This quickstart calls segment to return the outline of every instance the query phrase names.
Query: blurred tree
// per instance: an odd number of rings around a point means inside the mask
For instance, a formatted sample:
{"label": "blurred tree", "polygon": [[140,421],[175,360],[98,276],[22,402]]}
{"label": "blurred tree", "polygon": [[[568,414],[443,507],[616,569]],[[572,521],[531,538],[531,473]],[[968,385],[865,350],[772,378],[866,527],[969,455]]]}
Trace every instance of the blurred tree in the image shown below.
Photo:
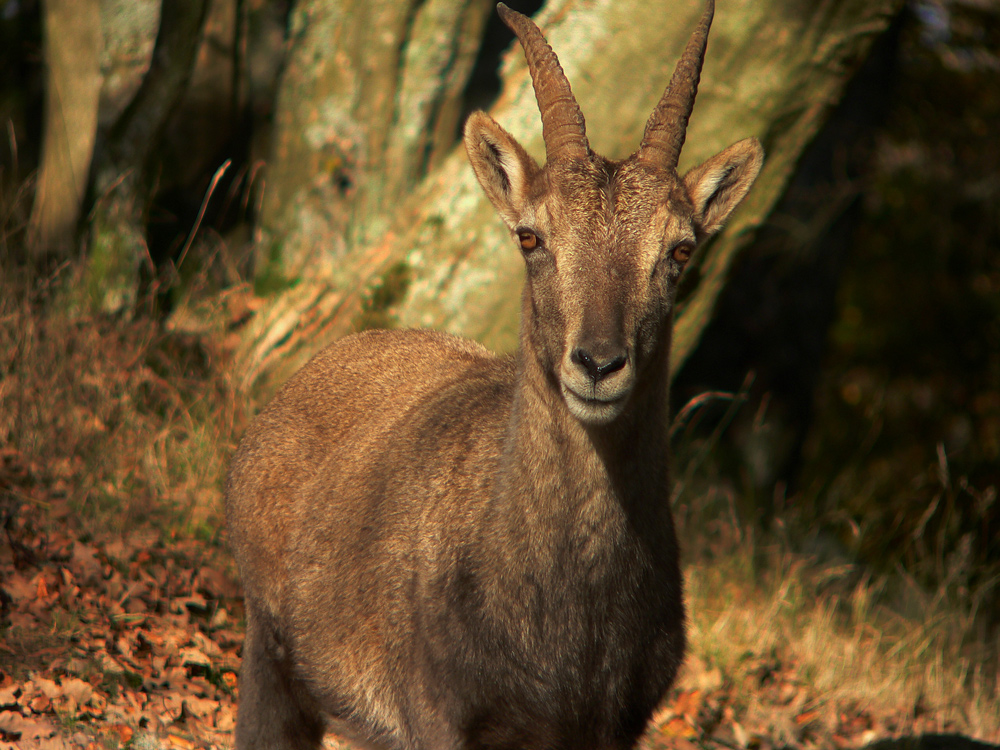
{"label": "blurred tree", "polygon": [[299,0],[290,22],[291,47],[278,97],[268,182],[260,221],[265,234],[260,250],[267,261],[257,274],[261,284],[275,281],[267,276],[334,275],[350,257],[350,250],[382,235],[399,202],[454,144],[461,96],[478,49],[490,2],[477,0]]}
{"label": "blurred tree", "polygon": [[[8,4],[0,20],[0,113],[7,127],[0,154],[0,169],[17,184],[37,168],[33,200],[24,200],[31,221],[19,224],[9,212],[7,236],[17,236],[17,256],[21,260],[66,259],[81,251],[83,264],[73,264],[74,278],[67,286],[75,306],[131,315],[137,299],[170,303],[168,296],[185,287],[176,269],[179,256],[199,231],[198,213],[210,196],[214,175],[229,158],[237,165],[220,184],[226,221],[220,220],[218,206],[209,207],[210,231],[247,217],[247,201],[236,200],[236,192],[259,174],[261,145],[267,138],[278,70],[282,64],[287,4],[284,0],[89,0],[77,2],[27,0]],[[208,249],[196,244],[184,272],[189,275],[215,262],[219,242]],[[212,271],[225,263],[224,284],[238,283],[240,270],[228,255]],[[45,152],[42,157],[38,132],[44,130]],[[81,228],[88,235],[77,245]]]}
{"label": "blurred tree", "polygon": [[[277,292],[245,330],[237,368],[250,380],[295,369],[322,344],[368,322],[431,325],[479,339],[500,350],[515,346],[521,265],[498,218],[479,189],[460,149],[453,149],[456,105],[488,4],[463,0],[358,5],[348,0],[301,0],[293,13],[291,56],[281,90],[256,276],[257,289]],[[683,362],[706,324],[733,258],[781,196],[802,152],[823,122],[876,35],[883,31],[903,0],[853,0],[818,4],[801,0],[765,0],[719,5],[682,169],[692,166],[747,134],[760,136],[769,155],[763,174],[740,212],[690,271],[675,334],[676,366]],[[559,55],[583,110],[594,150],[619,159],[633,150],[701,9],[701,2],[684,2],[682,8],[651,8],[647,0],[623,0],[613,5],[551,0],[537,19]],[[491,113],[539,159],[544,158],[536,105],[520,50],[512,51],[505,62],[502,92]]]}
{"label": "blurred tree", "polygon": [[139,269],[144,257],[148,257],[146,242],[147,209],[154,177],[148,168],[151,155],[155,153],[167,121],[184,92],[191,75],[210,0],[163,0],[152,61],[137,93],[115,123],[95,165],[94,187],[97,198],[92,216],[84,289],[92,307],[105,312],[132,312],[139,290]]}
{"label": "blurred tree", "polygon": [[[117,108],[117,116],[97,149],[98,122],[102,107],[102,84],[108,83],[102,74],[102,58],[121,41],[118,37],[149,9],[150,2],[138,3],[138,8],[124,9],[104,0],[47,0],[43,5],[46,104],[41,162],[29,226],[27,248],[35,260],[52,255],[58,258],[70,257],[87,189],[95,196],[82,287],[88,306],[106,312],[131,314],[139,292],[139,266],[148,255],[146,235],[147,211],[157,175],[150,162],[161,141],[162,133],[190,79],[210,0],[161,0],[155,46],[145,74],[125,107]],[[111,98],[128,88],[114,83]]]}
{"label": "blurred tree", "polygon": [[27,249],[36,258],[46,255],[64,258],[70,255],[85,194],[97,130],[99,92],[101,87],[100,62],[102,39],[100,20],[100,0],[46,0],[43,6],[44,51],[46,64],[46,95],[42,158],[30,220]]}

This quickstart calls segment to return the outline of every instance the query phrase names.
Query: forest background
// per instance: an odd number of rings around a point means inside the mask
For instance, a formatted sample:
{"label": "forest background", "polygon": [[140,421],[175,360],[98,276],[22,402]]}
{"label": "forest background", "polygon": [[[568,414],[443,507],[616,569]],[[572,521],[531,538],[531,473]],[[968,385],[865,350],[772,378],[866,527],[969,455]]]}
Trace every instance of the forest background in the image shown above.
{"label": "forest background", "polygon": [[[515,346],[521,267],[505,231],[475,184],[459,142],[465,115],[485,107],[541,160],[540,124],[520,50],[484,0],[3,0],[0,8],[0,451],[0,506],[7,542],[0,550],[0,746],[230,746],[242,630],[238,583],[225,544],[221,497],[227,462],[250,418],[290,373],[330,340],[363,328],[428,325],[476,338],[501,351]],[[686,273],[675,334],[674,508],[684,543],[692,646],[685,673],[650,727],[646,747],[963,746],[969,737],[1000,744],[1000,140],[1000,2],[988,0],[720,0],[682,170],[748,134],[761,138],[769,159],[747,203]],[[694,0],[527,0],[508,4],[535,16],[562,60],[598,151],[619,158],[633,150],[701,8]]]}

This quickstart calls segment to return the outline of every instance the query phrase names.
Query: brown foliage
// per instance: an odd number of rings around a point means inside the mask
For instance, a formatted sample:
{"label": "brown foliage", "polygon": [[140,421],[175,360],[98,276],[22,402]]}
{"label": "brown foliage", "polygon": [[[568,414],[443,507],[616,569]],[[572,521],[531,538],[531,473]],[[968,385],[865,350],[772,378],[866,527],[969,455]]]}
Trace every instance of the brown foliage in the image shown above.
{"label": "brown foliage", "polygon": [[4,452],[5,491],[22,499],[7,518],[6,531],[10,543],[0,560],[5,620],[0,646],[0,740],[23,747],[89,747],[97,737],[102,743],[127,744],[137,732],[151,734],[183,747],[194,736],[199,746],[219,744],[232,728],[240,644],[238,588],[227,571],[228,563],[220,552],[192,540],[160,540],[148,529],[122,536],[109,535],[99,541],[81,542],[67,521],[60,530],[43,528],[70,516],[66,498],[57,498],[43,488],[18,483],[33,472],[18,453]]}

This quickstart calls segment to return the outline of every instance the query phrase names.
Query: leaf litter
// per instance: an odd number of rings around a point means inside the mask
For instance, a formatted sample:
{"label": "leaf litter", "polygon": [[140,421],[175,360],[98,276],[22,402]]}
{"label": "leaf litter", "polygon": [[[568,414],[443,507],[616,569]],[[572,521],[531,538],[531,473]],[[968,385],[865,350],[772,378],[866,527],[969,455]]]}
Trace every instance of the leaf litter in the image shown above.
{"label": "leaf litter", "polygon": [[[243,638],[242,603],[229,556],[221,547],[144,528],[104,539],[75,538],[64,492],[52,492],[24,479],[29,473],[18,468],[19,456],[5,448],[0,470],[0,493],[7,544],[0,548],[0,750],[101,750],[105,748],[164,748],[190,750],[232,747],[238,696],[238,675]],[[894,714],[874,716],[864,705],[827,698],[808,685],[798,665],[775,654],[747,654],[740,679],[726,674],[691,653],[668,699],[655,713],[639,746],[644,750],[827,748],[842,750],[865,747],[880,738],[952,731],[928,706],[903,706]],[[329,736],[327,749],[351,748],[349,743]]]}
{"label": "leaf litter", "polygon": [[162,746],[186,749],[232,746],[240,649],[243,640],[242,607],[227,555],[221,549],[192,539],[162,539],[160,532],[147,529],[122,536],[85,540],[74,537],[65,500],[28,483],[12,487],[11,455],[7,453],[0,488],[5,505],[5,527],[8,544],[0,548],[0,587],[4,626],[0,634],[0,750]]}

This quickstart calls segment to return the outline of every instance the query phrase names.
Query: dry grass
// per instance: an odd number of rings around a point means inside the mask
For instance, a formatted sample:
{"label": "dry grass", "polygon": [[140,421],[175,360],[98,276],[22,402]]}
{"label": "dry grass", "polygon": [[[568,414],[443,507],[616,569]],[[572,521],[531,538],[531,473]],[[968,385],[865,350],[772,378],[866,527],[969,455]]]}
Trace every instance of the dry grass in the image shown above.
{"label": "dry grass", "polygon": [[[17,281],[6,275],[0,295],[0,442],[9,471],[29,472],[31,482],[66,497],[82,532],[118,531],[153,522],[169,533],[192,532],[213,540],[221,530],[221,490],[228,457],[243,426],[245,411],[222,366],[224,351],[210,339],[169,333],[156,321],[148,319],[121,320],[77,313],[66,303],[64,277],[46,283]],[[32,504],[31,495],[16,500]]]}
{"label": "dry grass", "polygon": [[[1000,743],[1000,629],[986,602],[995,601],[996,576],[956,555],[933,591],[900,566],[878,575],[855,557],[849,526],[811,515],[810,497],[779,498],[768,534],[744,518],[760,513],[747,478],[733,478],[715,464],[721,437],[739,406],[740,394],[735,394],[728,411],[710,436],[697,438],[682,435],[675,449],[677,483],[674,507],[680,534],[685,543],[692,665],[687,679],[696,688],[705,673],[717,674],[731,700],[732,721],[745,726],[749,735],[767,739],[761,747],[855,745],[844,737],[918,736],[929,733],[955,733]],[[803,726],[804,717],[821,728]],[[868,731],[856,732],[859,721]],[[843,731],[853,721],[855,731]]]}
{"label": "dry grass", "polygon": [[[996,680],[1000,667],[997,645],[969,642],[970,620],[941,606],[941,600],[897,580],[874,581],[858,574],[853,565],[817,564],[811,559],[788,551],[789,545],[775,541],[763,546],[745,534],[728,552],[688,563],[686,574],[690,619],[691,654],[695,663],[714,666],[734,687],[736,719],[760,734],[794,745],[802,737],[797,718],[813,712],[832,736],[845,715],[874,717],[871,737],[950,731],[1000,743],[1000,693]],[[921,617],[903,617],[901,609],[924,612]]]}

